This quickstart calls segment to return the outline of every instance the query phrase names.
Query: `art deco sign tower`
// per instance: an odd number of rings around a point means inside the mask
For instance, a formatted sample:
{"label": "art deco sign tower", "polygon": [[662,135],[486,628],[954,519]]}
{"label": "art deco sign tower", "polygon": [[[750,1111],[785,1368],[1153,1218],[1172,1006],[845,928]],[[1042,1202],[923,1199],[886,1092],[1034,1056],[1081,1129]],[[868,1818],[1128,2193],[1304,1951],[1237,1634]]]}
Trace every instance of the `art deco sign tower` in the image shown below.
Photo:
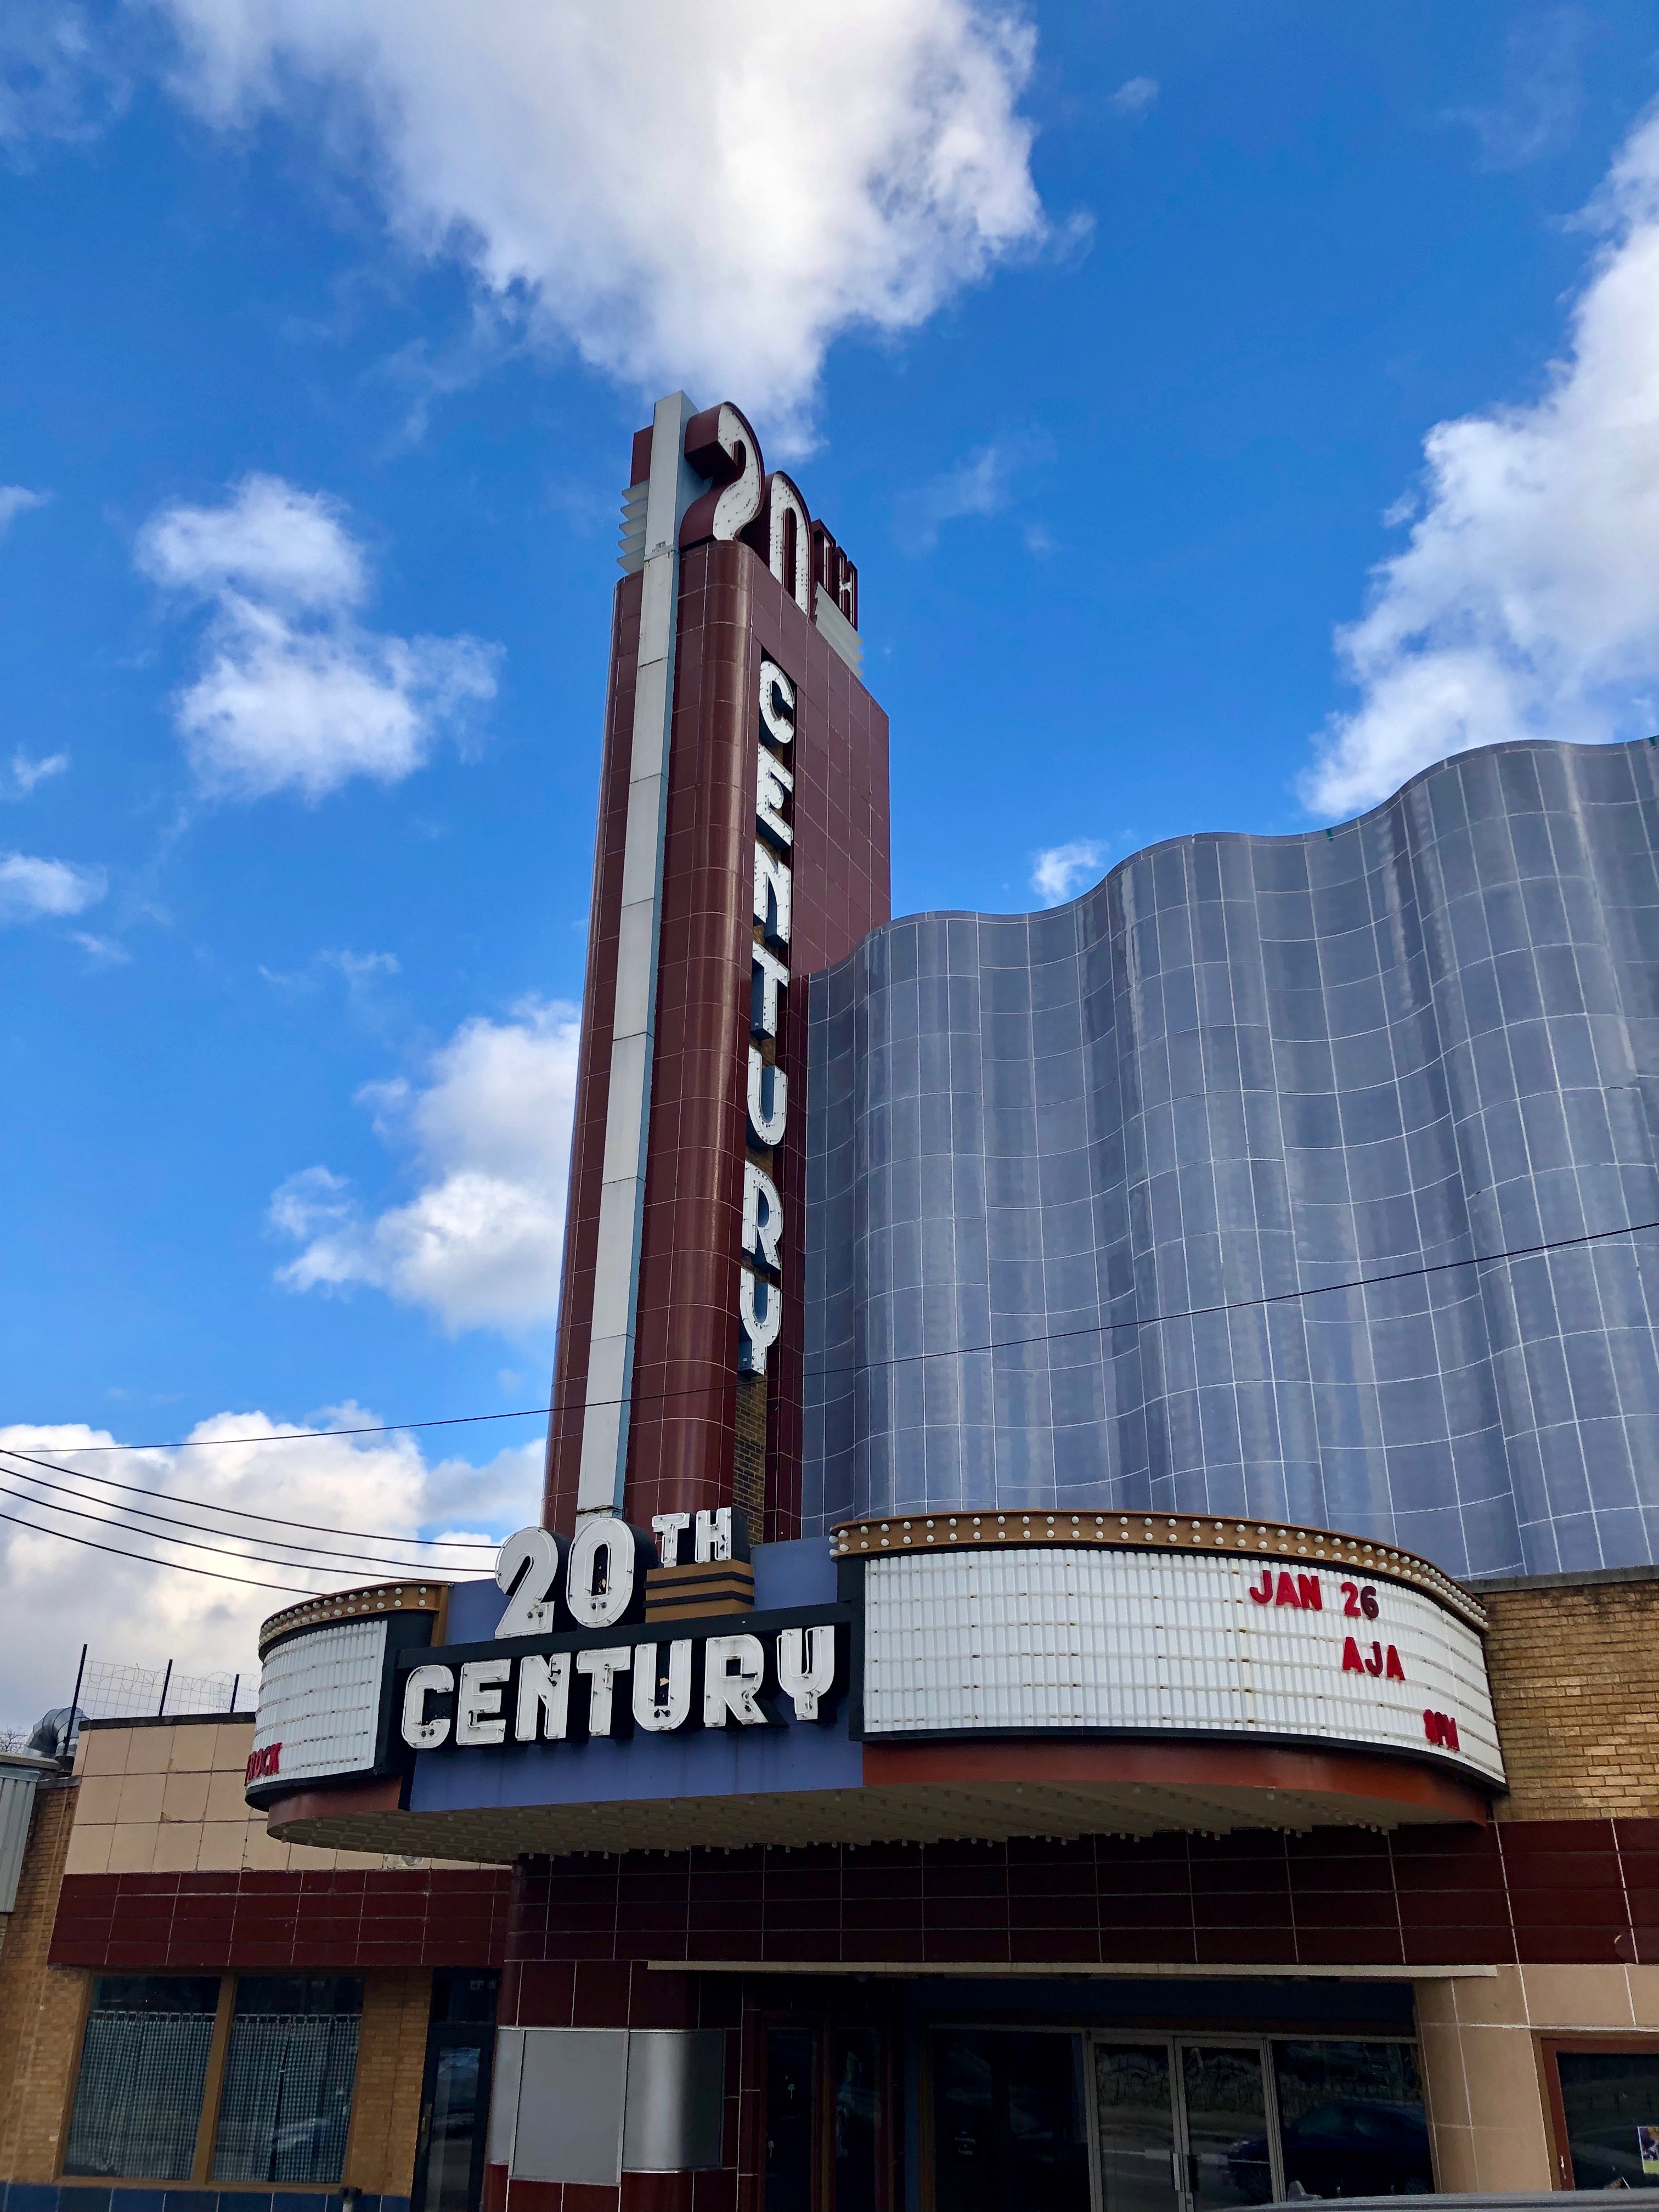
{"label": "art deco sign tower", "polygon": [[737,1504],[757,1538],[799,1532],[805,1007],[792,981],[839,959],[889,913],[886,718],[861,684],[856,572],[787,475],[767,471],[751,426],[730,404],[697,412],[677,392],[635,438],[616,599],[544,1520],[563,1532],[595,1511],[657,1524],[665,1560],[697,1512]]}

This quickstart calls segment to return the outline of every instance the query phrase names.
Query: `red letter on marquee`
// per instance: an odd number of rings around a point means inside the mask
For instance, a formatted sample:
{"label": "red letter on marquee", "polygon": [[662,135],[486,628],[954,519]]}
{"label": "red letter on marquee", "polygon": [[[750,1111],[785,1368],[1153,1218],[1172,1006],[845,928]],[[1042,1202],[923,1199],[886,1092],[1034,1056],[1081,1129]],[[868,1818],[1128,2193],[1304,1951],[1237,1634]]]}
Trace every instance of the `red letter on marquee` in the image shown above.
{"label": "red letter on marquee", "polygon": [[281,1741],[253,1751],[247,1761],[245,1771],[245,1783],[249,1783],[280,1773]]}
{"label": "red letter on marquee", "polygon": [[1345,1638],[1342,1662],[1342,1671],[1346,1672],[1364,1673],[1364,1668],[1356,1640],[1350,1635]]}
{"label": "red letter on marquee", "polygon": [[1364,1672],[1374,1676],[1381,1675],[1383,1672],[1384,1662],[1381,1644],[1373,1641],[1370,1656],[1364,1661]]}
{"label": "red letter on marquee", "polygon": [[1385,1674],[1386,1679],[1404,1680],[1406,1677],[1395,1647],[1391,1644],[1387,1647]]}
{"label": "red letter on marquee", "polygon": [[1250,1586],[1249,1595],[1254,1601],[1261,1605],[1266,1605],[1272,1601],[1273,1589],[1273,1577],[1271,1569],[1264,1567],[1261,1587]]}
{"label": "red letter on marquee", "polygon": [[1322,1610],[1322,1595],[1320,1583],[1316,1575],[1297,1574],[1297,1584],[1300,1604],[1306,1609]]}
{"label": "red letter on marquee", "polygon": [[1281,1571],[1279,1576],[1275,1604],[1281,1607],[1287,1606],[1298,1608],[1301,1601],[1289,1571]]}

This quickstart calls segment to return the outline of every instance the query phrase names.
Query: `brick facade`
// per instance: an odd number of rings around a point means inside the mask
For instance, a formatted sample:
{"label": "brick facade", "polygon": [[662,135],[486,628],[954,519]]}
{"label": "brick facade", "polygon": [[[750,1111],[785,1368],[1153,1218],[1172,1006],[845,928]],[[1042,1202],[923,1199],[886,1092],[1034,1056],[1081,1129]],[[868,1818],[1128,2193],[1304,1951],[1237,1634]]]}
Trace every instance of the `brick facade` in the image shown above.
{"label": "brick facade", "polygon": [[[1443,2187],[1556,2186],[1561,2154],[1539,2084],[1544,2039],[1561,2034],[1659,2035],[1659,1804],[1650,1748],[1659,1705],[1659,1577],[1640,1573],[1508,1585],[1482,1593],[1492,1618],[1490,1665],[1511,1789],[1490,1822],[1229,1834],[588,1856],[495,1868],[385,1864],[364,1856],[262,1868],[252,1842],[222,1871],[202,1863],[214,1786],[186,1728],[163,1757],[162,1730],[95,1749],[87,1781],[41,1792],[17,1911],[0,1959],[0,2180],[47,2184],[55,2172],[87,1982],[94,1971],[362,1971],[367,1994],[346,2178],[395,2212],[412,2179],[433,1966],[503,1967],[501,2019],[522,2025],[720,2027],[728,2034],[726,2163],[719,2173],[627,2177],[619,2191],[514,2183],[491,2176],[490,2212],[759,2212],[761,2055],[766,2020],[826,2000],[897,2021],[905,1967],[1138,1966],[1298,1972],[1347,1967],[1413,1982],[1437,2172]],[[817,1966],[885,1968],[868,1983],[803,1979]],[[61,1874],[66,1863],[120,1865],[136,1855],[150,1872]],[[197,1844],[164,1840],[194,1822]]]}
{"label": "brick facade", "polygon": [[1501,1821],[1659,1815],[1659,1583],[1650,1571],[1615,1571],[1604,1577],[1555,1577],[1480,1589],[1491,1623],[1487,1657],[1510,1789],[1495,1808]]}
{"label": "brick facade", "polygon": [[[316,1850],[270,1840],[240,1796],[250,1723],[208,1720],[85,1729],[77,1748],[77,1776],[40,1790],[16,1904],[0,1953],[0,2185],[42,2188],[56,2180],[89,1986],[96,1972],[361,1972],[364,2002],[344,2179],[362,2191],[368,2212],[405,2212],[411,2185],[434,1966],[490,1966],[503,1954],[512,1878],[509,1869],[385,1863],[380,1855]],[[191,2191],[198,2212],[213,2212],[216,2193]],[[74,1872],[76,1866],[143,1868],[140,1872]],[[250,2212],[257,2191],[237,2196],[240,2212]]]}
{"label": "brick facade", "polygon": [[433,1979],[428,1969],[408,1967],[373,1974],[366,1980],[350,2129],[343,2168],[349,2181],[365,2191],[407,2199],[412,2185]]}
{"label": "brick facade", "polygon": [[0,1958],[0,2178],[44,2181],[55,2174],[82,2014],[83,1978],[54,1971],[47,1962],[64,1866],[76,1814],[76,1788],[70,1784],[38,1789],[18,1892]]}

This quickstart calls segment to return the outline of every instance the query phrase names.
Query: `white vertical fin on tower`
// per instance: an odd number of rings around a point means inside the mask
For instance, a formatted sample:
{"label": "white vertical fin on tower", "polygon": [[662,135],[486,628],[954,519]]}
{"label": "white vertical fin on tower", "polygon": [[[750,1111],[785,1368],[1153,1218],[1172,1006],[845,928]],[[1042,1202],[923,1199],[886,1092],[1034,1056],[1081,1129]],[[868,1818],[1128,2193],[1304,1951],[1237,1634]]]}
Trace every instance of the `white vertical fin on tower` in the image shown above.
{"label": "white vertical fin on tower", "polygon": [[656,403],[644,524],[643,579],[604,1164],[578,1496],[579,1512],[621,1512],[627,1457],[656,1011],[664,853],[671,745],[680,522],[692,498],[706,487],[684,459],[685,427],[695,410],[683,392]]}

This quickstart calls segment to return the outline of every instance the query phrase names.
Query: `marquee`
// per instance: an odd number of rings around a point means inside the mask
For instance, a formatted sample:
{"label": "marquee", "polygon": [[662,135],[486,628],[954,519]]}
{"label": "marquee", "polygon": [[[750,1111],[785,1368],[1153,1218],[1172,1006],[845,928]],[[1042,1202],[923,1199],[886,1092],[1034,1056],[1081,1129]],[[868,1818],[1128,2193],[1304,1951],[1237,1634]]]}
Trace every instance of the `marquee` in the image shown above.
{"label": "marquee", "polygon": [[[617,1788],[614,1757],[626,1753],[629,1787],[651,1793],[653,1763],[678,1755],[679,1774],[696,1738],[727,1742],[717,1790],[738,1799],[750,1788],[739,1747],[805,1731],[872,1758],[913,1747],[1118,1743],[1290,1747],[1407,1761],[1490,1791],[1504,1784],[1483,1648],[1484,1616],[1468,1592],[1413,1555],[1318,1531],[1148,1517],[1000,1516],[849,1525],[828,1544],[769,1547],[811,1555],[811,1601],[783,1605],[726,1596],[721,1609],[688,1620],[676,1528],[639,1531],[609,1516],[587,1519],[573,1541],[540,1529],[521,1531],[501,1547],[495,1585],[392,1586],[312,1602],[269,1621],[248,1784],[251,1802],[351,1780],[400,1779],[405,1804],[416,1772],[454,1762],[444,1802],[495,1802],[504,1759],[514,1762],[515,1802],[572,1802],[599,1746],[613,1759],[592,1788]],[[723,1515],[698,1534],[704,1559],[744,1561],[748,1546]]]}

